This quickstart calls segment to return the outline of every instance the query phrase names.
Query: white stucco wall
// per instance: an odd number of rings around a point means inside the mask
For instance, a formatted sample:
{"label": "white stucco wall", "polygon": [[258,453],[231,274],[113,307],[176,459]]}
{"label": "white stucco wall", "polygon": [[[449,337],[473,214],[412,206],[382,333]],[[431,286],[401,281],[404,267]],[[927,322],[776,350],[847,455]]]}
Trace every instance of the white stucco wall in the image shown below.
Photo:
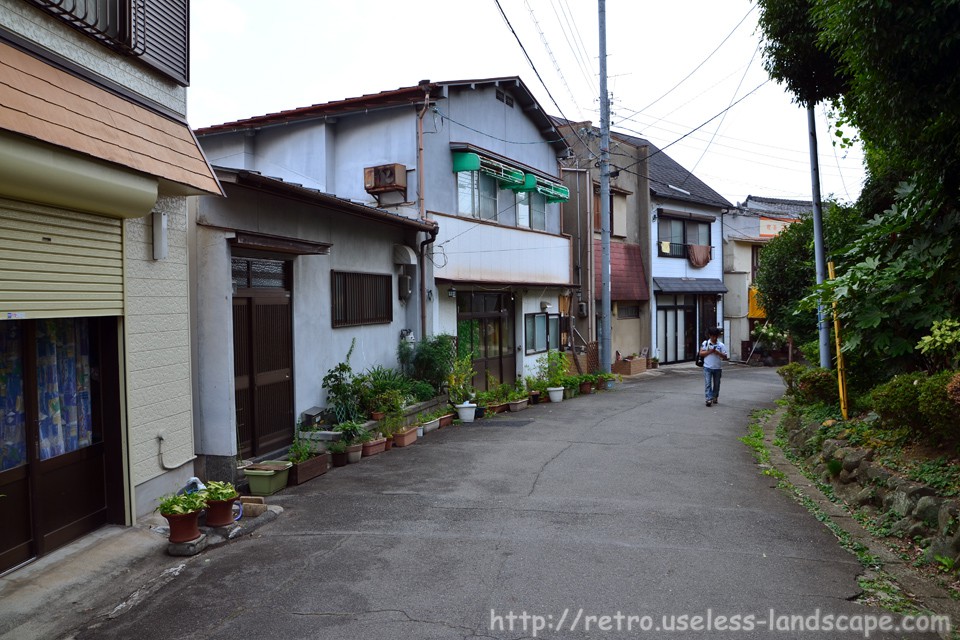
{"label": "white stucco wall", "polygon": [[124,275],[127,414],[127,432],[131,481],[138,487],[166,473],[160,463],[158,435],[163,435],[164,464],[180,468],[166,481],[136,492],[136,516],[143,516],[154,509],[156,495],[179,488],[182,475],[192,475],[192,465],[187,464],[194,456],[189,314],[189,293],[186,236],[186,199],[181,197],[159,198],[155,210],[167,213],[169,254],[164,260],[153,260],[151,217],[124,221]]}

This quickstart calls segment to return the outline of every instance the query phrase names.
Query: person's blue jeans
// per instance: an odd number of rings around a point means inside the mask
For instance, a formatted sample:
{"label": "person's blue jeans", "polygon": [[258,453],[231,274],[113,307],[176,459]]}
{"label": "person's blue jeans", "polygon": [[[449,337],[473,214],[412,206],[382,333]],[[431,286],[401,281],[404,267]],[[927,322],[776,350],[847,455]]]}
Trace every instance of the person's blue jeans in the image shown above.
{"label": "person's blue jeans", "polygon": [[703,370],[704,374],[705,394],[705,399],[708,400],[718,399],[722,372],[722,369],[715,369],[704,367]]}

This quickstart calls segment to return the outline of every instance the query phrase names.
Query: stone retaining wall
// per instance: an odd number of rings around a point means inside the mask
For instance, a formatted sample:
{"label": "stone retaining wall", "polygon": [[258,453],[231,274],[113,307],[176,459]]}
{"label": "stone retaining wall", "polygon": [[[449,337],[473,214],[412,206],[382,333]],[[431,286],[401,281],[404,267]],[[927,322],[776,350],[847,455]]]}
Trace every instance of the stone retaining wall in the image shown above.
{"label": "stone retaining wall", "polygon": [[807,468],[813,471],[820,480],[834,488],[835,493],[853,509],[860,509],[873,517],[896,518],[890,528],[890,535],[910,539],[919,539],[929,561],[933,562],[938,555],[960,562],[960,499],[940,496],[932,487],[901,477],[874,461],[874,451],[868,448],[857,447],[842,439],[828,439],[816,446],[819,425],[801,425],[797,420],[787,418],[785,422],[789,446],[794,453],[802,457]]}

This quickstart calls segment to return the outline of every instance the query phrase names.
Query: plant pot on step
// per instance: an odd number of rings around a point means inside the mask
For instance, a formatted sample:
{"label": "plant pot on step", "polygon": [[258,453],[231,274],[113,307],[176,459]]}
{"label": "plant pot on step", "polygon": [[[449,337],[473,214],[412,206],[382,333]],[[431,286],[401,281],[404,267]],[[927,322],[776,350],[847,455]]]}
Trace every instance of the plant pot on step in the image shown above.
{"label": "plant pot on step", "polygon": [[540,391],[531,391],[529,395],[529,404],[538,404],[541,399],[541,395]]}
{"label": "plant pot on step", "polygon": [[476,404],[469,402],[465,402],[465,403],[454,405],[457,411],[460,421],[466,423],[474,422],[478,407]]}
{"label": "plant pot on step", "polygon": [[452,413],[448,413],[440,416],[440,428],[451,426],[453,423],[454,418],[456,414]]}
{"label": "plant pot on step", "polygon": [[199,524],[199,519],[200,511],[190,512],[192,513],[180,514],[165,514],[164,517],[168,522],[170,532],[167,540],[172,544],[176,544],[188,542],[195,540],[200,537]]}
{"label": "plant pot on step", "polygon": [[549,398],[551,403],[556,402],[561,402],[564,397],[564,387],[548,387],[547,390]]}
{"label": "plant pot on step", "polygon": [[273,460],[267,460],[261,463],[254,464],[244,469],[244,473],[249,483],[251,494],[261,496],[272,495],[288,485],[289,470],[293,462]]}
{"label": "plant pot on step", "polygon": [[585,395],[593,393],[593,382],[581,382],[579,385],[579,391],[581,395]]}
{"label": "plant pot on step", "polygon": [[330,454],[331,458],[331,463],[333,467],[342,467],[348,465],[348,455],[346,451],[341,452],[335,452]]}
{"label": "plant pot on step", "polygon": [[386,441],[384,447],[384,451],[388,451],[392,449],[394,444],[394,437],[395,436],[391,435],[385,438]]}
{"label": "plant pot on step", "polygon": [[237,517],[234,513],[233,508],[234,503],[238,501],[239,496],[224,500],[207,500],[206,526],[213,527],[223,527],[231,525],[236,521]]}

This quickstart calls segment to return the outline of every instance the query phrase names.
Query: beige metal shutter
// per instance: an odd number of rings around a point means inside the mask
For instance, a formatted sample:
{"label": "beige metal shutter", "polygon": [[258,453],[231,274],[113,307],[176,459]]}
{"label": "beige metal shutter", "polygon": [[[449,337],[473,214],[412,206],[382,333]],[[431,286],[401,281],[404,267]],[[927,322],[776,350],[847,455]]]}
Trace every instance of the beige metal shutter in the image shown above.
{"label": "beige metal shutter", "polygon": [[123,315],[123,267],[122,220],[0,199],[0,319],[99,316]]}

